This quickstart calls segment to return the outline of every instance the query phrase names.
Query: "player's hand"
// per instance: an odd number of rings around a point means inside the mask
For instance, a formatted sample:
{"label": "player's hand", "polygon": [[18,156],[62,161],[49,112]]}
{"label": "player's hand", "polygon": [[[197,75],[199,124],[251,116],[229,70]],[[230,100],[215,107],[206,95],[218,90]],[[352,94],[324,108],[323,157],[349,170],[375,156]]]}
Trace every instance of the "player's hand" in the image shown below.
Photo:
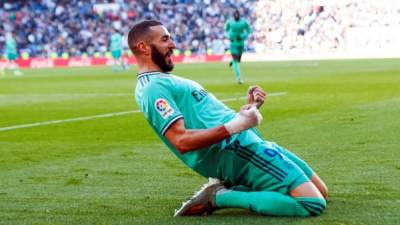
{"label": "player's hand", "polygon": [[266,97],[266,93],[260,86],[256,85],[252,86],[250,86],[247,95],[247,100],[248,104],[254,104],[257,108],[258,109],[262,106],[265,101]]}
{"label": "player's hand", "polygon": [[256,126],[256,125],[260,124],[262,120],[262,116],[254,104],[249,104],[244,106],[243,106],[240,111],[234,119],[224,125],[227,130],[231,135]]}
{"label": "player's hand", "polygon": [[239,113],[239,115],[246,117],[247,121],[246,121],[249,127],[248,128],[254,127],[255,126],[261,123],[262,119],[262,115],[261,114],[254,104],[249,104],[242,107]]}

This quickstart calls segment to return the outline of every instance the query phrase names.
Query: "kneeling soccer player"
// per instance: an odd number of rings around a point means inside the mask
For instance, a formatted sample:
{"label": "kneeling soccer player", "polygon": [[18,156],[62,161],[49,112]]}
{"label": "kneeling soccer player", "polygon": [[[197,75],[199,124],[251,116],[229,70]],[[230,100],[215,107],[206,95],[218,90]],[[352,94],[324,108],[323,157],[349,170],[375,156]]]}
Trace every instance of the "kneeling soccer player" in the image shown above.
{"label": "kneeling soccer player", "polygon": [[213,95],[204,90],[202,86],[193,81],[179,77],[169,73],[174,67],[171,57],[175,45],[168,31],[162,23],[154,20],[146,20],[135,24],[128,34],[128,43],[137,60],[139,72],[135,92],[136,101],[151,126],[161,139],[182,162],[204,177],[217,178],[208,183],[179,209],[175,212],[175,216],[203,215],[209,214],[218,209],[231,207],[248,209],[261,214],[275,216],[309,216],[320,215],[326,207],[327,188],[325,184],[311,168],[294,154],[272,142],[263,140],[254,127],[261,122],[262,117],[258,110],[264,102],[266,95],[262,88],[256,86],[250,87],[248,94],[248,103],[237,113],[227,107]]}

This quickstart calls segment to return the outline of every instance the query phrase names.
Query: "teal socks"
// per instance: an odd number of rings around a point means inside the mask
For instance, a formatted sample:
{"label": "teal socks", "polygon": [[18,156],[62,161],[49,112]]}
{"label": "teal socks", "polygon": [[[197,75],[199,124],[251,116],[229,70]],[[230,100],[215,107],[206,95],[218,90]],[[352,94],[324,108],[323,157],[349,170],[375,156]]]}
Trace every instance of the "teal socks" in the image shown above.
{"label": "teal socks", "polygon": [[239,62],[235,60],[232,60],[232,67],[234,74],[235,77],[238,82],[242,82],[240,73],[240,69]]}
{"label": "teal socks", "polygon": [[326,207],[326,200],[321,198],[303,197],[296,197],[298,198],[294,198],[308,211],[309,211],[312,216],[317,216],[321,214]]}
{"label": "teal socks", "polygon": [[225,190],[216,194],[216,204],[218,208],[237,208],[248,209],[251,211],[265,215],[272,216],[291,216],[305,217],[317,215],[320,215],[327,205],[324,199],[303,197],[299,198],[295,198],[276,192],[265,191],[255,192],[246,192],[230,190]]}

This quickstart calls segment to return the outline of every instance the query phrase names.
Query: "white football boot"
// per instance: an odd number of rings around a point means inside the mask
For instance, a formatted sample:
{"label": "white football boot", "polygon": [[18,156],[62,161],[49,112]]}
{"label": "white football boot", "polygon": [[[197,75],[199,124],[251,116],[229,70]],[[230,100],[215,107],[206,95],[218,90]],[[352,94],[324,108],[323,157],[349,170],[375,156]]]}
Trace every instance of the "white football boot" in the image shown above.
{"label": "white football boot", "polygon": [[208,215],[213,213],[216,209],[215,198],[217,191],[221,190],[225,188],[221,181],[217,179],[213,178],[209,178],[208,183],[203,185],[203,187],[197,192],[188,200],[182,203],[182,205],[179,209],[175,210],[174,217],[181,216],[195,216]]}

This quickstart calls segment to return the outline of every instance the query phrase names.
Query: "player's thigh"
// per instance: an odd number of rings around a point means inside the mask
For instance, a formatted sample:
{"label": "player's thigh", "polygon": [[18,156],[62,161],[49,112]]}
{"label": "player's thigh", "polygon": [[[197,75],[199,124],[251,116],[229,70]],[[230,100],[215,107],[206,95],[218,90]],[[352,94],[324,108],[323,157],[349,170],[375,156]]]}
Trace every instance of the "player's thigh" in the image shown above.
{"label": "player's thigh", "polygon": [[242,56],[241,55],[243,54],[244,46],[238,45],[231,45],[230,50],[232,55]]}
{"label": "player's thigh", "polygon": [[309,181],[311,182],[306,182],[299,185],[292,190],[290,191],[289,195],[296,198],[301,197],[305,197],[322,198],[320,199],[324,198],[324,197],[318,189],[313,182]]}
{"label": "player's thigh", "polygon": [[240,60],[242,55],[244,51],[244,45],[240,45],[242,46],[238,46],[238,50],[239,60]]}
{"label": "player's thigh", "polygon": [[277,191],[286,194],[302,183],[310,181],[301,168],[300,168],[291,160],[271,145],[269,145],[257,136],[255,132],[250,130],[241,133],[237,139],[226,148],[235,156],[235,161],[230,169],[232,171],[227,171],[228,175],[226,180],[233,185],[242,185],[256,191]]}
{"label": "player's thigh", "polygon": [[312,169],[307,163],[294,153],[281,146],[274,142],[270,142],[266,141],[268,145],[272,145],[274,149],[275,149],[287,157],[291,160],[304,171],[307,176],[307,177],[311,178],[313,174],[314,173]]}
{"label": "player's thigh", "polygon": [[238,61],[241,62],[242,52],[238,57]]}
{"label": "player's thigh", "polygon": [[328,188],[324,181],[320,178],[318,174],[314,172],[311,178],[312,183],[316,186],[322,195],[325,199],[328,197]]}
{"label": "player's thigh", "polygon": [[232,45],[231,44],[230,49],[232,55],[236,55],[237,56],[241,54],[240,47],[236,45]]}
{"label": "player's thigh", "polygon": [[277,144],[273,142],[269,142],[269,144],[273,145],[277,149],[283,154],[294,162],[298,166],[300,167],[311,181],[318,189],[325,199],[328,195],[328,190],[327,186],[324,182],[312,168],[303,160],[294,153],[290,151],[285,148],[280,146]]}
{"label": "player's thigh", "polygon": [[240,56],[236,54],[232,54],[232,58],[236,61],[240,61]]}

